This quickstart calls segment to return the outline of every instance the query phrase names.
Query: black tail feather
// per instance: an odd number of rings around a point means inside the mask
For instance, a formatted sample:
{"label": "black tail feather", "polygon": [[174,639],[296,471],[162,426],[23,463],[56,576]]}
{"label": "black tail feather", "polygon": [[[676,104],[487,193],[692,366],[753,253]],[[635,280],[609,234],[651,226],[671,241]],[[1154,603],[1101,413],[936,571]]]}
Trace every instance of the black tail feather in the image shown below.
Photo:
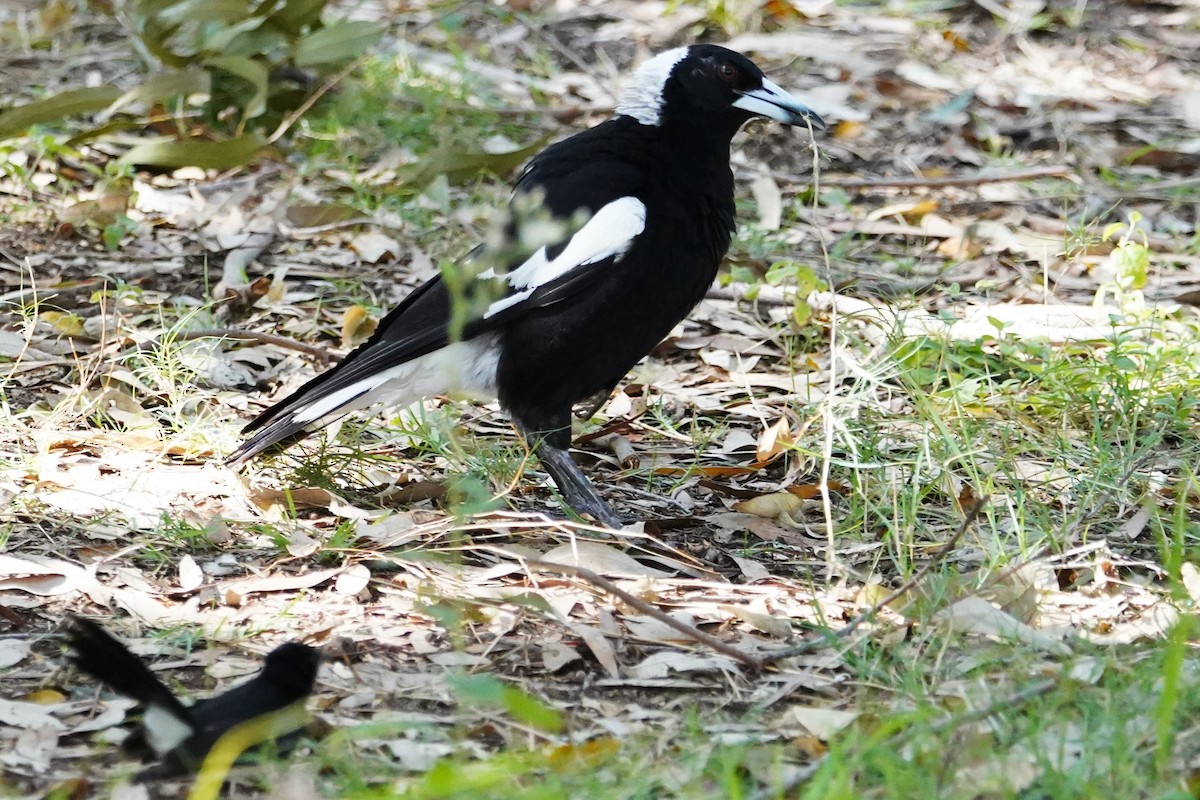
{"label": "black tail feather", "polygon": [[68,628],[68,641],[74,652],[72,660],[77,667],[117,692],[137,700],[146,706],[154,706],[173,715],[186,722],[191,720],[191,713],[139,658],[95,622],[79,617],[73,617]]}

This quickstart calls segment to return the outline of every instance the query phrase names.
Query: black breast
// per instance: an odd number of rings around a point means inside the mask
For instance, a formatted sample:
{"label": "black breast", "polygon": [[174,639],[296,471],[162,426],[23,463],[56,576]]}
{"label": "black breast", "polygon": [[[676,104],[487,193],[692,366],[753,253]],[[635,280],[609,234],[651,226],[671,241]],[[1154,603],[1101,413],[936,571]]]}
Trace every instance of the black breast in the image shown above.
{"label": "black breast", "polygon": [[511,323],[503,334],[504,345],[498,373],[499,400],[519,419],[537,424],[536,418],[556,414],[587,397],[612,387],[701,301],[730,245],[734,213],[732,177],[728,164],[728,143],[714,154],[681,151],[676,140],[666,141],[660,131],[619,117],[567,141],[581,146],[549,148],[523,175],[517,191],[540,188],[554,214],[566,216],[578,208],[583,197],[590,212],[621,197],[634,196],[646,206],[646,228],[620,260],[595,268],[608,271],[588,293],[532,312]]}

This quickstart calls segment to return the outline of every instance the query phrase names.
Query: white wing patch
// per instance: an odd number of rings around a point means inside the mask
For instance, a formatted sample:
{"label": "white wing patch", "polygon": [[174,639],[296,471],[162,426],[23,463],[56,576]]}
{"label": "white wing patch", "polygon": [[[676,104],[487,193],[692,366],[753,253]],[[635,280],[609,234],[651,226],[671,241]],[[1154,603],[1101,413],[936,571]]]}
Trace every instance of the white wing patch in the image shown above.
{"label": "white wing patch", "polygon": [[603,261],[611,257],[618,260],[626,254],[636,238],[645,229],[646,206],[635,197],[624,197],[607,204],[597,211],[580,230],[573,235],[562,252],[552,259],[548,257],[546,247],[539,248],[529,259],[506,275],[508,283],[518,291],[492,303],[483,315],[488,318],[527,299],[538,289],[574,269]]}
{"label": "white wing patch", "polygon": [[632,117],[642,124],[656,126],[661,125],[661,114],[663,99],[663,89],[676,64],[687,56],[688,47],[681,47],[662,52],[640,65],[634,74],[632,82],[624,91],[616,108],[616,113]]}
{"label": "white wing patch", "polygon": [[157,704],[151,703],[143,714],[143,728],[146,741],[158,756],[162,756],[179,746],[196,732],[191,725],[171,711]]}

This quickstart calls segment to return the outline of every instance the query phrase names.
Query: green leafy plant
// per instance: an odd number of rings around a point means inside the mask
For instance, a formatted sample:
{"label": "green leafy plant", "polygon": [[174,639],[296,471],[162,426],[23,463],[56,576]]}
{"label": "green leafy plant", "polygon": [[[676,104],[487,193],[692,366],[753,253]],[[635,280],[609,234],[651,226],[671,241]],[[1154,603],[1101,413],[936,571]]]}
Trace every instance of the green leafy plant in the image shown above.
{"label": "green leafy plant", "polygon": [[376,24],[362,21],[323,22],[321,16],[328,0],[225,0],[203,3],[192,0],[140,0],[121,16],[147,75],[127,92],[111,85],[68,90],[0,113],[0,139],[18,136],[34,126],[95,113],[97,125],[73,137],[75,143],[127,128],[155,127],[165,137],[135,146],[121,157],[123,163],[165,167],[194,166],[219,169],[246,164],[267,144],[266,131],[278,128],[286,116],[303,107],[313,80],[357,58],[376,44],[382,32]]}
{"label": "green leafy plant", "polygon": [[1145,232],[1138,227],[1142,217],[1137,211],[1131,211],[1128,223],[1112,223],[1103,230],[1102,239],[1108,240],[1118,236],[1115,247],[1104,263],[1105,280],[1098,289],[1094,302],[1099,307],[1110,294],[1122,310],[1131,313],[1136,313],[1146,308],[1142,292],[1146,284],[1150,265],[1150,253]]}

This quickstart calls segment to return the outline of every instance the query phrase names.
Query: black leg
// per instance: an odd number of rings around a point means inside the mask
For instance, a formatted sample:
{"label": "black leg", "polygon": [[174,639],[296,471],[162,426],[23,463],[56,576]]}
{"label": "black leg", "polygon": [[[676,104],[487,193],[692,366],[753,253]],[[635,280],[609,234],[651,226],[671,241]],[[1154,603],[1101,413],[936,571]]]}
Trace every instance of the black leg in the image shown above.
{"label": "black leg", "polygon": [[563,495],[568,505],[577,513],[588,514],[608,527],[619,530],[624,526],[622,520],[600,496],[566,449],[553,446],[543,439],[535,444],[539,459]]}
{"label": "black leg", "polygon": [[568,504],[576,513],[589,515],[606,526],[615,529],[622,529],[624,524],[620,518],[600,496],[569,453],[570,439],[570,408],[561,413],[541,417],[538,424],[532,424],[517,418],[517,425],[526,441],[534,451]]}

